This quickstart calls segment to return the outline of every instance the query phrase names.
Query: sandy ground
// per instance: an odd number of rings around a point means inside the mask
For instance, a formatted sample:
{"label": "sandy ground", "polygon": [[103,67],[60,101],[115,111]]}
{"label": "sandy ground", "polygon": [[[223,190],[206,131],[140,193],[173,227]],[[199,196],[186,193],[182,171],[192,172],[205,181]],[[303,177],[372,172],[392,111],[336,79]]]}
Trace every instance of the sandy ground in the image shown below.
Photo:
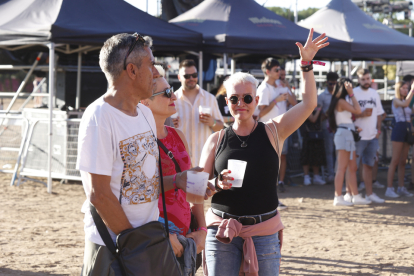
{"label": "sandy ground", "polygon": [[[333,207],[333,185],[304,187],[300,185],[295,187],[288,187],[288,191],[280,195],[282,202],[290,207],[282,212],[282,218],[285,226],[281,275],[414,275],[414,198],[404,198],[393,200],[387,200],[387,204],[377,204],[361,207]],[[52,275],[79,275],[83,257],[84,238],[82,216],[80,209],[85,197],[82,186],[78,184],[60,184],[54,181],[52,194],[47,194],[46,189],[42,184],[31,182],[24,183],[19,187],[9,187],[10,175],[0,173],[0,186],[3,191],[0,196],[0,275],[20,275],[29,276]],[[384,180],[386,171],[382,171],[380,179]],[[378,195],[383,195],[384,190],[375,190]]]}

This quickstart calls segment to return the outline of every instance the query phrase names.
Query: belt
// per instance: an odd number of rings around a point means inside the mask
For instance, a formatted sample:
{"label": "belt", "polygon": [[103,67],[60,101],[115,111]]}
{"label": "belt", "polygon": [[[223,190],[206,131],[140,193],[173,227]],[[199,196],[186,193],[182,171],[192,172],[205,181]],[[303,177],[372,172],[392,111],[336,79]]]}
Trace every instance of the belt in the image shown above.
{"label": "belt", "polygon": [[269,213],[259,215],[239,216],[232,215],[213,208],[211,208],[212,212],[216,215],[224,219],[229,219],[231,218],[236,220],[242,224],[243,225],[252,225],[260,223],[272,218],[272,217],[276,216],[277,212],[277,210],[275,210]]}

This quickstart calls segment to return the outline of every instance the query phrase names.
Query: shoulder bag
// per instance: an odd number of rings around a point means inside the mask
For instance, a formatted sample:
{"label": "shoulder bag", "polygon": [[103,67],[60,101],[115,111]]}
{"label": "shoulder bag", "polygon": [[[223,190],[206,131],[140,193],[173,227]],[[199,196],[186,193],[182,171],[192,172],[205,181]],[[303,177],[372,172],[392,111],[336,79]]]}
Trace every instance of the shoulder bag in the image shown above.
{"label": "shoulder bag", "polygon": [[407,124],[406,125],[406,131],[407,129],[404,141],[410,145],[413,145],[414,143],[414,137],[411,130],[409,126],[410,124],[410,122],[408,121],[406,121],[406,114],[404,108],[405,107],[401,107],[403,111],[404,115],[404,118]]}

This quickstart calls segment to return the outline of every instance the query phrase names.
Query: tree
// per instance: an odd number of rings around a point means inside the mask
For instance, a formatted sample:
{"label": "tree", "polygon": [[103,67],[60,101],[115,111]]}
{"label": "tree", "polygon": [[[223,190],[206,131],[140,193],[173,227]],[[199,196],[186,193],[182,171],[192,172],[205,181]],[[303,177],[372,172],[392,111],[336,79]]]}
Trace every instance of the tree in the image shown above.
{"label": "tree", "polygon": [[[270,10],[277,14],[282,16],[287,19],[293,22],[294,22],[294,13],[291,9],[287,8],[275,7],[266,7]],[[298,11],[298,21],[305,19],[313,14],[320,9],[316,8],[309,8],[305,10]]]}

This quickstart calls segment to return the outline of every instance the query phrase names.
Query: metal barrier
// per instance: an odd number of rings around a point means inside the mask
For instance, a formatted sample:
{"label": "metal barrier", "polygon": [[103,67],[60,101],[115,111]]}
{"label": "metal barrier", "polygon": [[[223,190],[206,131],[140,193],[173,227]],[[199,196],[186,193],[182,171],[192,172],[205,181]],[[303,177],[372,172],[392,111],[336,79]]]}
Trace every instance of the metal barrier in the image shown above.
{"label": "metal barrier", "polygon": [[[53,119],[53,126],[54,134],[52,140],[53,149],[52,158],[52,178],[81,181],[80,172],[76,169],[78,130],[81,119]],[[38,177],[48,177],[47,165],[48,154],[48,125],[49,121],[45,119],[30,120],[30,129],[25,147],[23,151],[23,159],[20,170],[19,179],[17,185],[31,176]]]}

